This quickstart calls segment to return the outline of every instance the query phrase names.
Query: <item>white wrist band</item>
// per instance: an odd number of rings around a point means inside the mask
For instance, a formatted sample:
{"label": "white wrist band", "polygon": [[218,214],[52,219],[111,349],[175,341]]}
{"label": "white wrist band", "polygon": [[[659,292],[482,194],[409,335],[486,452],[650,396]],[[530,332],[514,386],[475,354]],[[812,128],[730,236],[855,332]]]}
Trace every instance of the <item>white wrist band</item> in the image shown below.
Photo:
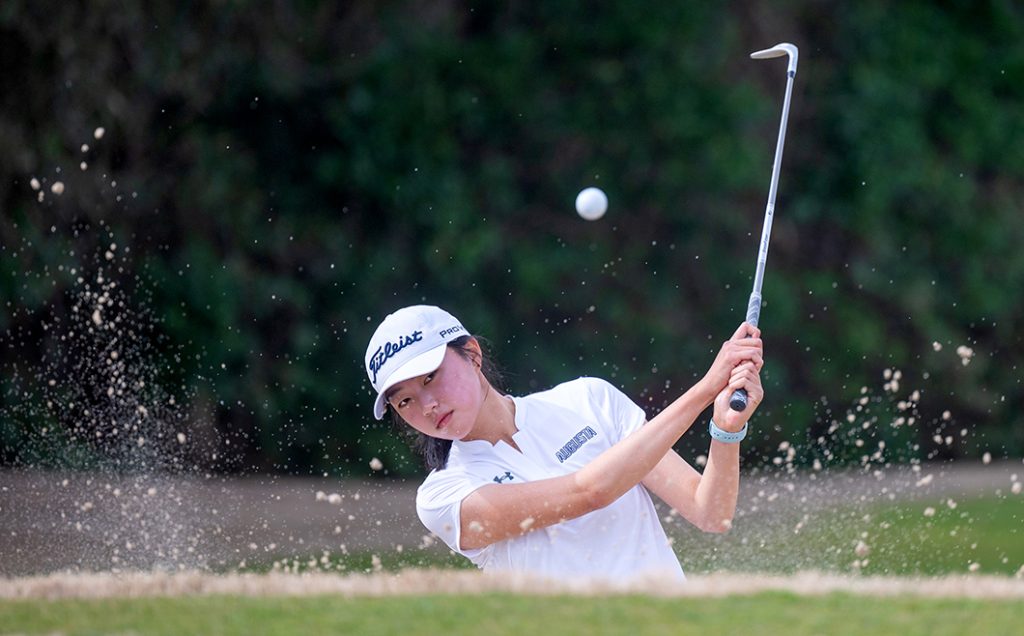
{"label": "white wrist band", "polygon": [[733,444],[738,443],[745,438],[748,430],[748,426],[749,422],[745,423],[743,428],[737,432],[728,432],[718,427],[713,420],[709,420],[709,432],[712,438],[720,442]]}

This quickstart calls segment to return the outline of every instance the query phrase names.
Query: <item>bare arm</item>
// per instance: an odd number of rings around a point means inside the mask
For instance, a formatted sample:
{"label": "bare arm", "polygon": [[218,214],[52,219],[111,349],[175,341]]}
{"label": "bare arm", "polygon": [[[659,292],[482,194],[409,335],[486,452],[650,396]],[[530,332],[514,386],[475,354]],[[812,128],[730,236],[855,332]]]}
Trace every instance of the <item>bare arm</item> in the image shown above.
{"label": "bare arm", "polygon": [[722,349],[706,376],[649,422],[604,452],[583,468],[568,475],[520,484],[487,485],[476,490],[462,501],[460,519],[460,548],[473,549],[580,516],[609,505],[646,477],[671,450],[673,445],[722,389],[732,370],[745,359],[759,358],[760,342],[758,338],[741,339],[735,336]]}
{"label": "bare arm", "polygon": [[[711,440],[707,465],[702,475],[674,452],[670,451],[643,481],[644,485],[694,525],[707,532],[726,532],[731,526],[737,502],[739,479],[739,445]],[[749,362],[736,367],[727,387],[716,397],[714,419],[719,427],[732,432],[740,431],[763,399],[763,391],[758,374],[759,364]],[[730,410],[728,400],[734,390],[742,387],[748,391],[748,408],[741,413]]]}
{"label": "bare arm", "polygon": [[712,440],[708,462],[702,475],[674,451],[669,451],[650,474],[643,481],[644,485],[694,526],[706,532],[725,532],[730,528],[737,501],[739,477],[739,444],[726,444]]}

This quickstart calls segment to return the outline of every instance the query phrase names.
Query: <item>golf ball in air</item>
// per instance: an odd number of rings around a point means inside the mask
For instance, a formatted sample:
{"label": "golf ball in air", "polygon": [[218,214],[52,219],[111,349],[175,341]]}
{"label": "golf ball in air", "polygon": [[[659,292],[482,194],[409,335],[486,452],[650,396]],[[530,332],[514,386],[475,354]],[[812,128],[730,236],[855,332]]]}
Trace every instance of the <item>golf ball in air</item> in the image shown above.
{"label": "golf ball in air", "polygon": [[606,194],[600,189],[596,187],[589,187],[582,190],[576,198],[575,204],[577,212],[583,219],[591,221],[599,219],[604,215],[607,209],[608,201]]}

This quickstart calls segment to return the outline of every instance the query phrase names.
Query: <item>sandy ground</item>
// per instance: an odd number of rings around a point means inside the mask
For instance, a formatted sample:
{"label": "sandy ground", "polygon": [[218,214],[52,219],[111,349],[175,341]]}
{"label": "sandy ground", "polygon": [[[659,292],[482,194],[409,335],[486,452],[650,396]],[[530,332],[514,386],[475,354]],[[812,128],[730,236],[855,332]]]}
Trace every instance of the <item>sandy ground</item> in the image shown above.
{"label": "sandy ground", "polygon": [[277,573],[216,575],[204,572],[56,574],[0,580],[0,599],[71,599],[132,598],[207,595],[266,596],[309,596],[326,595],[354,597],[437,594],[444,595],[468,595],[500,592],[533,595],[566,594],[592,595],[639,594],[661,597],[718,597],[780,591],[806,596],[818,596],[838,592],[867,596],[901,596],[935,598],[974,598],[992,600],[1024,599],[1024,580],[986,576],[966,576],[931,578],[865,577],[832,575],[809,572],[789,576],[718,574],[690,578],[686,583],[669,585],[657,580],[639,581],[626,585],[603,582],[557,582],[520,575],[489,575],[476,571],[406,570],[396,574],[346,575],[315,573],[302,575]]}
{"label": "sandy ground", "polygon": [[[426,532],[413,511],[416,483],[391,480],[344,481],[279,477],[237,478],[170,477],[149,475],[121,476],[15,471],[0,472],[0,577],[20,577],[61,572],[126,571],[224,571],[281,558],[331,553],[413,550],[423,545]],[[742,479],[738,510],[732,535],[765,530],[777,524],[782,532],[792,533],[794,518],[808,524],[824,517],[832,506],[883,501],[912,502],[921,498],[956,497],[1009,492],[1014,479],[1024,478],[1024,464],[1017,460],[987,464],[926,465],[915,471],[908,465],[842,472],[798,473],[777,472],[746,474]],[[693,531],[685,523],[664,513],[670,535]]]}
{"label": "sandy ground", "polygon": [[[69,570],[228,568],[278,555],[307,555],[323,551],[383,549],[421,541],[424,532],[414,512],[415,484],[390,480],[346,481],[272,477],[244,478],[205,478],[144,475],[117,476],[34,472],[0,472],[0,575],[24,575]],[[318,492],[341,499],[337,504],[316,497]]]}

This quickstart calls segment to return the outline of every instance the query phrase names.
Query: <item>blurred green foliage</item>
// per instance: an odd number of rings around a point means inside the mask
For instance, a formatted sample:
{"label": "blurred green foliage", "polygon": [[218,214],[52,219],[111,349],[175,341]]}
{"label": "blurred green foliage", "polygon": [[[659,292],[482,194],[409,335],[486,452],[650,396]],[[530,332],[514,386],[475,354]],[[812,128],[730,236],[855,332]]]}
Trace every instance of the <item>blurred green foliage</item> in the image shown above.
{"label": "blurred green foliage", "polygon": [[[514,393],[528,393],[583,374],[606,377],[654,413],[698,378],[743,315],[751,282],[785,79],[783,63],[749,61],[747,53],[786,39],[801,49],[765,287],[766,399],[746,453],[767,459],[782,440],[802,445],[801,462],[820,456],[834,423],[871,423],[867,446],[841,443],[829,459],[856,461],[887,439],[906,459],[1024,452],[1020,291],[1024,288],[1024,110],[1024,15],[1010,2],[747,3],[726,8],[692,3],[463,3],[261,3],[13,2],[0,8],[1,83],[0,286],[4,409],[33,400],[34,370],[57,345],[38,325],[61,312],[75,283],[67,268],[93,272],[108,241],[130,247],[118,275],[136,303],[146,304],[162,340],[154,360],[162,382],[188,406],[192,424],[231,448],[195,459],[196,465],[229,470],[361,473],[374,455],[397,474],[420,470],[390,426],[373,423],[361,356],[375,324],[389,311],[419,301],[443,305],[491,342]],[[588,184],[606,189],[612,206],[602,222],[584,223],[571,210],[575,193]],[[7,416],[0,432],[4,463],[23,461],[32,423]],[[884,369],[902,370],[902,386],[883,391]],[[698,453],[708,442],[699,432],[685,438],[687,452]],[[903,412],[897,406],[916,389],[922,398]],[[963,344],[976,353],[966,366],[955,352]],[[889,426],[900,414],[916,418],[910,427]],[[67,185],[61,197],[48,192],[56,179]],[[42,181],[43,202],[28,182]],[[872,416],[857,401],[870,395]]]}

